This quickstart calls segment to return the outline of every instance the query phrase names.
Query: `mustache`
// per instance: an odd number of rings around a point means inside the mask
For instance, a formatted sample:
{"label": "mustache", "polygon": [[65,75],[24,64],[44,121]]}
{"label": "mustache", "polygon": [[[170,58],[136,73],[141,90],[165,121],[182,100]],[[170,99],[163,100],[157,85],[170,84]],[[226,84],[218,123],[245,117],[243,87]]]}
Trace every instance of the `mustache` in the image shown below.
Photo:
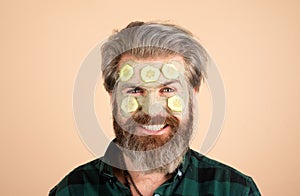
{"label": "mustache", "polygon": [[167,114],[165,116],[159,115],[155,116],[151,116],[148,114],[140,110],[133,113],[133,114],[131,118],[126,121],[126,125],[131,126],[129,127],[140,125],[155,125],[166,124],[172,127],[177,127],[179,124],[179,119],[173,115],[168,111],[167,110]]}

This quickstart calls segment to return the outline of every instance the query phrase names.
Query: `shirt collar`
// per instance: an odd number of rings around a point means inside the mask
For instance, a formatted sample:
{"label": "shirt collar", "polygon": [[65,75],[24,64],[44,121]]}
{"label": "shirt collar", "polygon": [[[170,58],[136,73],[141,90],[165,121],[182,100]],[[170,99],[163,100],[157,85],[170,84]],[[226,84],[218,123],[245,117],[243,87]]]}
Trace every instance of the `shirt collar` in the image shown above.
{"label": "shirt collar", "polygon": [[116,144],[114,139],[109,145],[103,157],[100,158],[99,165],[99,173],[111,177],[113,177],[113,167],[122,168],[122,153],[121,151]]}

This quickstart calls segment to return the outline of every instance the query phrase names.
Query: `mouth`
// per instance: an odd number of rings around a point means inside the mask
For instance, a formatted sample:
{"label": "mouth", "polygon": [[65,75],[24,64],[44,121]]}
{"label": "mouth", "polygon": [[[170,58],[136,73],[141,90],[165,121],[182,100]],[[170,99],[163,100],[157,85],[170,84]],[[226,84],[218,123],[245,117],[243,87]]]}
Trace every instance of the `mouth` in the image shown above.
{"label": "mouth", "polygon": [[144,125],[140,126],[142,132],[147,135],[161,135],[168,131],[170,128],[171,127],[167,124],[161,124],[157,125]]}

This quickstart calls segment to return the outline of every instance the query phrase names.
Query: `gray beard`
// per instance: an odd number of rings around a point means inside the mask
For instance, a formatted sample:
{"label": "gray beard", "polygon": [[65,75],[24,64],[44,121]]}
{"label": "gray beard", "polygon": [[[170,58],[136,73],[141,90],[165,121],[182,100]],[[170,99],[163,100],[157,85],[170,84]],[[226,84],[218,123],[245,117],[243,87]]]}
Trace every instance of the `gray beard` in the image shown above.
{"label": "gray beard", "polygon": [[[173,173],[176,169],[181,163],[184,155],[188,149],[188,142],[183,137],[176,134],[168,143],[154,150],[142,151],[134,151],[132,150],[124,151],[125,156],[126,156],[132,161],[132,166],[135,170],[142,171],[145,173],[159,172],[164,174]],[[137,146],[136,149],[140,149]],[[128,148],[130,146],[128,143]]]}
{"label": "gray beard", "polygon": [[[191,139],[193,132],[193,108],[190,100],[189,107],[189,116],[186,122],[180,124],[177,130],[167,141],[160,145],[154,148],[151,144],[143,142],[138,141],[138,139],[133,139],[133,134],[130,134],[124,130],[118,125],[117,121],[114,115],[114,127],[116,135],[117,142],[123,149],[124,156],[129,158],[131,165],[126,165],[128,170],[141,171],[145,173],[159,172],[165,174],[173,173],[176,169],[182,162],[183,158],[189,147],[189,143]],[[148,145],[152,146],[151,150],[146,148]]]}

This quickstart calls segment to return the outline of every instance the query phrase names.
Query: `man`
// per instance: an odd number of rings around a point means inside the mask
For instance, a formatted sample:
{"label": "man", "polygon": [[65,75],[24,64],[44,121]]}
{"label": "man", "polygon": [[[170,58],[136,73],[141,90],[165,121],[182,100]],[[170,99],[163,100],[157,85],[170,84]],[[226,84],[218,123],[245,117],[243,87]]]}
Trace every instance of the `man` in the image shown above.
{"label": "man", "polygon": [[206,68],[209,57],[202,46],[194,38],[191,33],[175,25],[155,23],[132,22],[124,29],[111,36],[103,45],[101,49],[102,59],[102,71],[104,79],[104,85],[110,96],[113,109],[113,125],[116,137],[111,143],[104,156],[77,168],[70,173],[56,186],[50,191],[50,195],[157,195],[260,195],[259,191],[251,178],[230,167],[208,158],[190,149],[189,145],[194,129],[195,117],[194,96],[199,90],[202,79],[207,75]]}

